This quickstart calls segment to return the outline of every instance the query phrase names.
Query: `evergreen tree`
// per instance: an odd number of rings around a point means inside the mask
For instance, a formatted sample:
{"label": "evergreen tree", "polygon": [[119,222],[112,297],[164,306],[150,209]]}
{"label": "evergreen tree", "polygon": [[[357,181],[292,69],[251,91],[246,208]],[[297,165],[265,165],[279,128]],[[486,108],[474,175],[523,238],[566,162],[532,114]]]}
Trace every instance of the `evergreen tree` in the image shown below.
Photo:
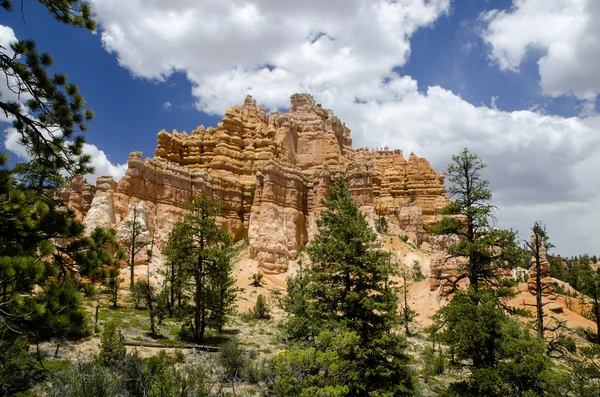
{"label": "evergreen tree", "polygon": [[220,331],[225,323],[226,317],[231,310],[235,296],[234,280],[231,275],[232,267],[226,250],[230,244],[230,239],[227,233],[218,226],[215,221],[216,216],[221,215],[221,208],[217,201],[210,198],[203,192],[189,205],[182,221],[175,226],[168,241],[173,241],[175,236],[179,237],[180,250],[173,244],[165,252],[169,263],[191,264],[191,270],[194,306],[193,335],[194,341],[199,343],[203,341],[207,326]]}
{"label": "evergreen tree", "polygon": [[408,272],[406,267],[402,267],[401,274],[403,282],[401,288],[401,300],[399,305],[401,316],[401,322],[404,327],[407,336],[411,336],[410,328],[410,324],[417,315],[416,311],[410,307],[408,300]]}
{"label": "evergreen tree", "polygon": [[[26,171],[31,182],[35,182],[36,189],[55,187],[53,182],[61,180],[59,171],[64,170],[72,174],[84,174],[90,172],[89,156],[81,156],[84,140],[77,132],[87,130],[87,122],[93,118],[93,111],[84,108],[85,101],[77,86],[69,82],[64,74],[49,75],[48,70],[53,64],[52,55],[45,53],[38,54],[34,40],[27,40],[10,43],[10,48],[0,47],[0,68],[10,83],[8,89],[19,98],[28,98],[23,105],[17,101],[0,99],[0,110],[12,123],[14,128],[20,136],[19,142],[25,147],[33,160],[21,166],[22,171]],[[93,19],[90,4],[79,0],[39,0],[58,21],[68,25],[95,30],[96,25]],[[9,0],[1,0],[0,5],[5,11],[12,11],[13,2]]]}
{"label": "evergreen tree", "polygon": [[120,285],[123,280],[120,276],[120,272],[118,267],[112,267],[108,272],[108,277],[104,280],[104,284],[108,293],[110,297],[114,308],[118,307],[118,294]]}
{"label": "evergreen tree", "polygon": [[434,329],[443,328],[437,336],[438,340],[448,345],[454,357],[460,360],[465,360],[472,366],[470,377],[465,381],[453,383],[442,396],[475,396],[532,395],[541,396],[552,390],[547,381],[552,377],[551,363],[546,355],[542,339],[531,337],[525,328],[506,314],[494,291],[488,287],[476,289],[470,286],[466,291],[458,291],[448,305],[439,310],[435,317]]}
{"label": "evergreen tree", "polygon": [[172,316],[175,306],[181,306],[184,292],[186,288],[186,284],[192,274],[193,268],[193,257],[192,255],[193,243],[192,239],[188,237],[189,233],[189,227],[183,222],[178,222],[169,234],[166,245],[162,252],[167,259],[165,268],[162,273],[165,279],[165,285],[168,291],[168,300],[167,304],[170,316]]}
{"label": "evergreen tree", "polygon": [[116,237],[116,231],[113,229],[106,230],[100,227],[96,227],[89,236],[78,239],[68,244],[62,251],[63,257],[68,262],[72,262],[73,266],[77,269],[80,276],[87,277],[92,284],[104,280],[107,276],[107,267],[112,266],[115,262],[115,258],[110,253]]}
{"label": "evergreen tree", "polygon": [[596,324],[596,343],[600,345],[600,269],[594,271],[591,267],[587,266],[584,272],[584,287],[583,292],[590,298],[592,302],[592,306],[591,311],[592,317]]}
{"label": "evergreen tree", "polygon": [[126,251],[130,270],[130,288],[133,292],[135,286],[134,278],[135,262],[136,255],[144,248],[150,244],[150,242],[141,238],[149,230],[142,222],[137,207],[134,206],[132,210],[132,218],[122,222],[122,226],[126,233],[126,238],[122,243]]}
{"label": "evergreen tree", "polygon": [[493,213],[496,207],[491,203],[492,195],[488,181],[482,178],[481,172],[488,166],[478,157],[465,148],[459,155],[452,156],[453,163],[447,167],[447,177],[451,184],[447,191],[455,201],[442,210],[442,214],[446,216],[429,230],[434,234],[451,234],[459,237],[459,243],[448,248],[449,255],[453,257],[462,257],[467,259],[465,264],[458,269],[458,275],[445,281],[455,290],[462,279],[467,279],[476,291],[483,284],[492,285],[497,287],[502,285],[500,270],[505,267],[518,261],[519,253],[516,242],[515,232],[493,228],[495,221]]}
{"label": "evergreen tree", "polygon": [[[324,331],[342,338],[356,338],[357,344],[351,349],[344,349],[337,355],[340,362],[346,363],[345,376],[336,379],[338,385],[347,385],[348,394],[356,396],[379,395],[412,395],[414,388],[413,380],[403,350],[405,342],[393,329],[399,322],[397,297],[394,283],[390,278],[397,273],[389,261],[389,256],[377,242],[376,235],[352,198],[347,184],[342,178],[330,185],[330,197],[322,202],[325,208],[317,222],[318,233],[305,249],[312,264],[296,278],[290,281],[292,296],[286,305],[291,315],[287,329],[293,331],[287,336],[292,340],[316,348],[315,353],[329,354],[318,347]],[[304,396],[311,387],[309,382],[302,387]]]}

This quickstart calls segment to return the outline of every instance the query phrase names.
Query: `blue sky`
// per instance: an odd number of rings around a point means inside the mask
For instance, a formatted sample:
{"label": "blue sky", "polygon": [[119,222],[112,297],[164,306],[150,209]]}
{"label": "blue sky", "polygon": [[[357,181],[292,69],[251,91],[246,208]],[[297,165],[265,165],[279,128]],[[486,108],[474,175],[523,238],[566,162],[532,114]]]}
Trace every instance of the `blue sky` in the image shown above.
{"label": "blue sky", "polygon": [[[142,151],[146,157],[153,156],[158,130],[191,130],[199,125],[216,125],[226,108],[241,103],[248,93],[269,109],[286,108],[289,96],[298,91],[311,92],[322,105],[332,109],[353,131],[355,146],[390,146],[428,158],[436,169],[441,171],[460,148],[468,146],[490,164],[488,175],[501,210],[501,226],[526,231],[535,220],[545,221],[563,253],[600,252],[594,239],[592,220],[600,221],[597,166],[598,128],[596,97],[600,81],[593,71],[600,67],[599,29],[593,21],[600,15],[600,7],[592,0],[488,0],[404,0],[395,1],[339,0],[278,3],[266,0],[212,2],[189,0],[162,2],[151,0],[92,0],[99,26],[97,34],[57,24],[37,2],[25,2],[25,24],[19,12],[3,13],[0,22],[20,39],[34,38],[40,51],[47,51],[55,57],[54,71],[66,73],[79,87],[96,116],[86,134],[87,142],[101,150],[114,165],[125,163],[130,151]],[[124,168],[106,168],[108,161],[99,161],[99,172],[122,173]]]}

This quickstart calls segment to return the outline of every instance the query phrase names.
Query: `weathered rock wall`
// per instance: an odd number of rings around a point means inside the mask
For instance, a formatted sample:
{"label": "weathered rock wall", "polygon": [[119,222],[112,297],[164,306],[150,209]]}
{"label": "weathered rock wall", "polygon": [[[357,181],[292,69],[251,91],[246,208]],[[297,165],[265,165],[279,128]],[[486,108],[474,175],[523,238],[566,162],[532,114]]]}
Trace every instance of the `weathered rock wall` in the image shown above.
{"label": "weathered rock wall", "polygon": [[269,114],[248,96],[243,105],[230,108],[216,128],[199,127],[190,134],[185,133],[160,131],[154,158],[143,160],[140,151],[130,154],[126,175],[117,183],[108,178],[99,178],[96,186],[89,186],[77,181],[69,192],[63,194],[67,202],[79,212],[88,229],[95,226],[116,227],[129,215],[133,206],[143,205],[143,221],[153,231],[158,250],[162,248],[169,232],[196,194],[203,192],[224,202],[225,212],[218,221],[236,241],[247,237],[250,245],[250,255],[258,261],[262,271],[277,273],[286,271],[289,262],[316,231],[316,221],[322,209],[321,200],[327,196],[331,182],[340,177],[346,178],[355,199],[372,224],[375,214],[388,216],[400,230],[417,236],[423,230],[423,226],[436,220],[436,212],[449,202],[445,192],[442,173],[438,176],[426,160],[411,154],[407,161],[399,150],[353,151],[349,129],[329,110],[321,108],[309,94],[296,94],[291,97],[290,112]]}

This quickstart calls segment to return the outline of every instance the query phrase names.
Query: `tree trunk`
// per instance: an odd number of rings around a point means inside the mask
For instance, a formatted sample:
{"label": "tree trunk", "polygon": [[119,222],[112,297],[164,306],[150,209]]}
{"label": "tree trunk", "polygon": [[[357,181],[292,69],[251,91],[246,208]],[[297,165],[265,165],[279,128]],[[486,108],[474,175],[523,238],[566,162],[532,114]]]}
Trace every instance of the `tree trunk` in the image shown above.
{"label": "tree trunk", "polygon": [[596,288],[594,295],[594,303],[593,307],[596,323],[597,328],[596,343],[600,345],[600,305],[598,293],[598,292]]}
{"label": "tree trunk", "polygon": [[133,292],[134,286],[134,269],[135,251],[134,246],[135,248],[135,232],[132,232],[131,247],[130,269],[130,288]]}
{"label": "tree trunk", "polygon": [[198,263],[196,266],[196,297],[195,301],[196,305],[196,309],[194,315],[194,339],[196,343],[200,343],[204,337],[204,303],[202,298],[202,294],[204,287],[204,258],[202,258],[202,255],[198,255]]}
{"label": "tree trunk", "polygon": [[97,331],[99,316],[99,303],[97,303],[95,310],[95,332],[99,332]]}
{"label": "tree trunk", "polygon": [[175,285],[174,287],[175,281],[175,274],[174,269],[175,271],[175,266],[173,262],[171,264],[171,271],[170,300],[168,305],[169,309],[169,313],[171,317],[173,314],[173,310],[175,295]]}
{"label": "tree trunk", "polygon": [[156,331],[155,320],[155,313],[153,309],[154,297],[153,292],[150,285],[148,280],[147,288],[146,293],[146,298],[149,315],[150,319],[151,333],[152,337],[155,338],[157,337]]}
{"label": "tree trunk", "polygon": [[407,295],[408,297],[407,290],[407,283],[405,271],[404,272],[404,285],[403,289],[404,307],[404,313],[405,331],[407,336],[409,337],[411,336],[409,328],[410,315],[409,311],[408,302]]}
{"label": "tree trunk", "polygon": [[[540,255],[539,253],[540,249],[539,244],[536,247],[536,282],[536,298],[537,320],[537,331],[539,335],[542,340],[544,339],[544,320],[542,293],[541,274],[541,266]],[[537,238],[536,241],[537,244]]]}

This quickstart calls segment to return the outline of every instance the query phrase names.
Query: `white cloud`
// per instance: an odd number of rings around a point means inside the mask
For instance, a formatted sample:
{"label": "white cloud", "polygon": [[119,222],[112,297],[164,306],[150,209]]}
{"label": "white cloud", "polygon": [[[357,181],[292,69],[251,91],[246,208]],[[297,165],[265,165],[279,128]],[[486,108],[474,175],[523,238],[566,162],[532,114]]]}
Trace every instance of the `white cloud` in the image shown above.
{"label": "white cloud", "polygon": [[406,155],[412,151],[427,158],[437,170],[444,170],[451,157],[465,147],[482,157],[489,166],[484,175],[490,180],[495,202],[501,208],[498,215],[500,226],[518,229],[525,238],[532,223],[539,219],[548,224],[548,230],[560,253],[575,253],[600,251],[592,229],[600,220],[600,198],[597,188],[600,183],[600,159],[597,155],[600,148],[600,117],[594,116],[583,119],[577,117],[565,118],[528,111],[506,112],[484,106],[474,106],[451,92],[440,87],[429,87],[425,94],[410,89],[394,99],[385,102],[371,101],[358,104],[348,99],[332,96],[330,101],[321,100],[324,107],[333,107],[338,115],[351,127],[358,146],[403,148]]}
{"label": "white cloud", "polygon": [[117,181],[124,175],[127,169],[127,164],[114,164],[109,160],[104,151],[99,149],[96,145],[85,143],[83,149],[83,153],[91,155],[92,159],[91,163],[95,170],[96,171],[92,174],[85,175],[89,183],[95,183],[96,179],[101,176],[112,176]]}
{"label": "white cloud", "polygon": [[162,80],[177,70],[185,71],[194,86],[193,93],[198,99],[198,107],[205,112],[222,113],[236,100],[254,92],[268,108],[287,107],[290,93],[299,91],[318,92],[333,86],[349,87],[360,97],[396,66],[405,64],[410,52],[409,37],[420,27],[429,25],[449,9],[450,0],[409,0],[400,2],[379,0],[280,1],[268,0],[242,1],[179,0],[166,2],[153,0],[147,1],[94,0],[93,5],[103,29],[102,40],[107,50],[117,53],[120,64],[139,76]]}
{"label": "white cloud", "polygon": [[[526,237],[528,229],[538,218],[547,223],[550,235],[561,252],[576,253],[596,250],[591,227],[600,221],[600,199],[595,188],[600,182],[596,169],[600,164],[598,156],[600,117],[590,113],[587,118],[563,118],[529,110],[505,112],[494,107],[474,106],[443,87],[429,87],[425,93],[419,93],[415,79],[393,73],[394,68],[405,64],[410,54],[410,37],[416,30],[430,25],[449,11],[449,1],[406,0],[402,1],[333,0],[325,2],[314,0],[286,2],[270,0],[239,1],[153,0],[143,1],[93,0],[98,19],[102,25],[102,39],[107,50],[116,53],[120,63],[135,75],[151,79],[164,80],[175,71],[186,72],[199,109],[212,113],[223,113],[228,107],[241,102],[246,94],[251,94],[264,106],[271,108],[287,107],[291,93],[308,91],[325,107],[330,108],[351,128],[355,146],[400,148],[428,158],[437,170],[445,168],[451,156],[467,146],[490,164],[486,174],[491,181],[496,203],[501,206],[501,226],[518,228]],[[517,69],[528,46],[521,50],[498,52],[497,60],[506,68]],[[497,12],[487,16],[489,23],[504,16]],[[533,0],[521,0],[520,5]]]}
{"label": "white cloud", "polygon": [[[13,76],[8,76],[2,71],[0,71],[0,97],[2,101],[7,101],[23,102],[31,97],[28,93],[19,94],[15,93],[17,80]],[[0,50],[8,56],[12,57],[14,53],[10,47],[10,44],[16,41],[18,41],[12,28],[0,24]],[[0,123],[9,122],[13,121],[5,113],[0,111]]]}
{"label": "white cloud", "polygon": [[553,96],[572,94],[581,99],[593,99],[600,91],[600,45],[600,26],[597,22],[600,18],[600,2],[596,0],[514,0],[511,10],[493,10],[484,14],[483,19],[487,25],[482,34],[483,39],[491,46],[491,58],[498,63],[501,69],[517,71],[528,54],[534,51],[541,55],[538,62],[541,88],[545,94]]}
{"label": "white cloud", "polygon": [[20,135],[15,128],[10,127],[6,129],[4,134],[5,138],[4,142],[4,146],[6,149],[20,157],[21,159],[26,160],[30,158],[26,150],[24,145],[19,142]]}
{"label": "white cloud", "polygon": [[[89,183],[95,183],[98,176],[111,176],[118,181],[125,173],[127,169],[127,164],[114,164],[109,160],[104,151],[100,150],[96,145],[85,143],[83,149],[83,153],[92,156],[91,164],[95,170],[93,174],[87,174],[85,177]],[[4,147],[9,151],[18,156],[20,161],[26,161],[32,158],[28,154],[23,145],[19,143],[20,135],[15,128],[9,127],[5,131]]]}
{"label": "white cloud", "polygon": [[172,104],[171,103],[167,101],[167,102],[164,103],[163,106],[165,110],[170,110],[172,106]]}

